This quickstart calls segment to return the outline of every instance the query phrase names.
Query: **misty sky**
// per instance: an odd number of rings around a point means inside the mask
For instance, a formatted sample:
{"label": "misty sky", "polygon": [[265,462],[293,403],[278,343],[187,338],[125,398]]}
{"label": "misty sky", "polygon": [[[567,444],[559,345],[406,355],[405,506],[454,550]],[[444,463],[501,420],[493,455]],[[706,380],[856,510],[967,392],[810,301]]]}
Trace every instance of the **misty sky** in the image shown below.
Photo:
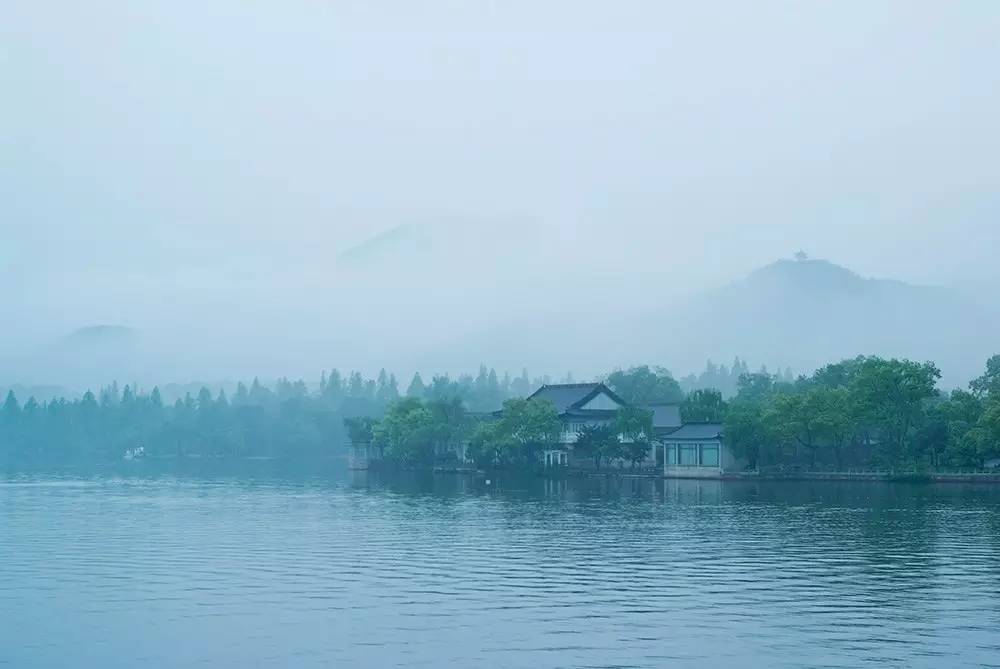
{"label": "misty sky", "polygon": [[[460,2],[173,0],[67,2],[14,0],[0,6],[0,273],[5,283],[3,353],[16,355],[95,322],[125,324],[221,362],[219,374],[267,366],[259,351],[284,350],[271,362],[291,373],[321,366],[405,365],[409,356],[445,366],[491,358],[486,336],[497,323],[520,323],[622,302],[662,309],[678,298],[719,285],[800,248],[867,274],[983,291],[1000,286],[993,245],[1000,237],[1000,5],[994,2],[594,2],[583,0]],[[459,360],[431,354],[457,336],[483,334],[482,355]],[[396,226],[387,243],[364,246],[347,261],[341,254]]]}

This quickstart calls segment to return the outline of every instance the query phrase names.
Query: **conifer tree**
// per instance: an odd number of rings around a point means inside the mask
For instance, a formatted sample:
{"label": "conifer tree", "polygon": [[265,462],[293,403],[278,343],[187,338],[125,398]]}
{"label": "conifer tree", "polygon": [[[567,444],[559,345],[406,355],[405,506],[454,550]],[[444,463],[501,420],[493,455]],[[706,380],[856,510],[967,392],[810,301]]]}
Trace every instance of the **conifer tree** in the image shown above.
{"label": "conifer tree", "polygon": [[426,391],[426,387],[419,372],[416,372],[413,377],[406,392],[406,397],[417,398],[423,398]]}

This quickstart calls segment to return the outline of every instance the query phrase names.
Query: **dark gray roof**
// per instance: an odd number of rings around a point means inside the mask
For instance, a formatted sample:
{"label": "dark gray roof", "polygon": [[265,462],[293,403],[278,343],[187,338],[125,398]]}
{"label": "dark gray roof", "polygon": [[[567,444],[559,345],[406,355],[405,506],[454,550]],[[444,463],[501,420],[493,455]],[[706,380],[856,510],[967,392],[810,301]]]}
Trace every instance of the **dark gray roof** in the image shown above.
{"label": "dark gray roof", "polygon": [[652,412],[653,426],[654,430],[663,430],[667,429],[672,430],[681,426],[682,423],[679,404],[667,403],[655,403],[651,404],[642,405],[642,408]]}
{"label": "dark gray roof", "polygon": [[554,405],[557,412],[561,414],[569,409],[578,408],[600,392],[604,392],[624,406],[624,401],[602,383],[578,383],[576,384],[563,384],[543,385],[527,399],[547,399]]}
{"label": "dark gray roof", "polygon": [[723,423],[686,423],[676,430],[663,437],[664,441],[712,440],[716,440],[721,438],[723,434]]}

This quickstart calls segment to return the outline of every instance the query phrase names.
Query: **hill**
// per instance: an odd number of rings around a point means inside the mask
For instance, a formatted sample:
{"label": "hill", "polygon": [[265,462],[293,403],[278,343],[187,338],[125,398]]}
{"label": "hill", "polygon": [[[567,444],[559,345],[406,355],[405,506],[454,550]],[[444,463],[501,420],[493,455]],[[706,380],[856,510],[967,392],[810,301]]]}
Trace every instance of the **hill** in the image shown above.
{"label": "hill", "polygon": [[980,372],[985,359],[1000,347],[1000,320],[994,312],[951,290],[884,279],[862,277],[848,269],[823,260],[781,260],[754,271],[744,279],[690,303],[673,314],[670,339],[678,354],[695,360],[708,355],[720,360],[736,355],[753,360],[769,360],[806,372],[828,362],[861,354],[873,354],[936,361],[944,372],[944,385],[963,385]]}

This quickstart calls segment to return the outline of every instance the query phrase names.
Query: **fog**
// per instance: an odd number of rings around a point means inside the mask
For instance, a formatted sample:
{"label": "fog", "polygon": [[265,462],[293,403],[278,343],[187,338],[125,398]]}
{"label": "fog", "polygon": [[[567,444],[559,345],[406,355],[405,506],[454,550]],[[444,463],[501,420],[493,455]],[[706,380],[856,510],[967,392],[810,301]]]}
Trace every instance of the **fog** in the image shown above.
{"label": "fog", "polygon": [[[867,275],[948,288],[994,310],[1000,275],[993,248],[999,236],[1000,7],[993,3],[886,3],[436,2],[108,2],[75,3],[15,0],[0,8],[0,276],[4,283],[0,373],[23,383],[96,383],[102,372],[176,381],[279,374],[317,376],[319,368],[451,372],[488,364],[504,370],[587,375],[642,361],[688,373],[695,362],[734,353],[702,349],[694,336],[671,348],[670,327],[683,328],[685,305],[799,249]],[[72,355],[51,353],[70,332],[96,324],[127,325],[141,337],[141,362],[74,372]],[[774,352],[750,363],[787,364]],[[718,315],[719,328],[745,328]]]}

